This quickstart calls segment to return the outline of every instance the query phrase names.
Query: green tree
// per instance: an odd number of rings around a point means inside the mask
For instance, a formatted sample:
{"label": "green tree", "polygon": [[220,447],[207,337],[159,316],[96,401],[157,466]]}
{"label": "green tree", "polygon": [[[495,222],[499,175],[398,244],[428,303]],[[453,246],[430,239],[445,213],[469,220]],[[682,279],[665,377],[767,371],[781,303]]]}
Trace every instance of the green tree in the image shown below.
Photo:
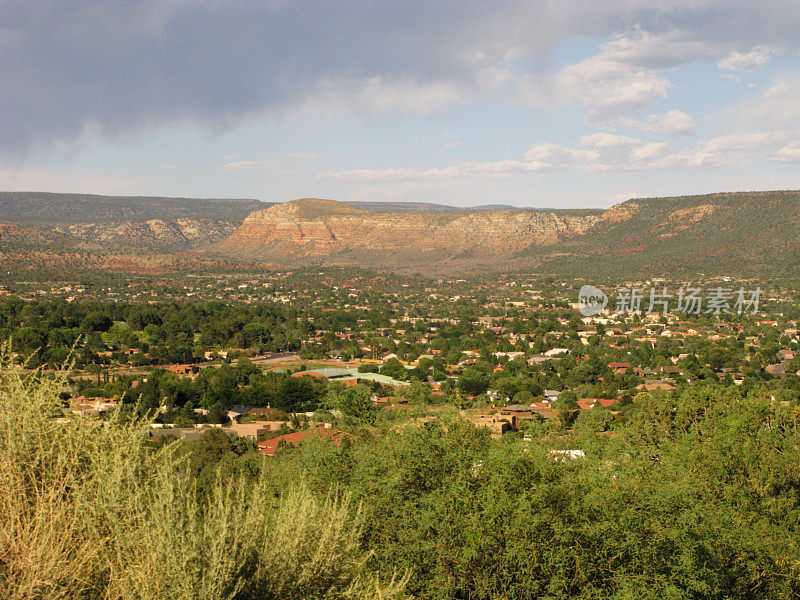
{"label": "green tree", "polygon": [[470,367],[463,372],[457,381],[457,387],[464,393],[471,396],[477,396],[486,392],[489,388],[490,382],[488,376],[483,371]]}
{"label": "green tree", "polygon": [[357,424],[374,424],[377,416],[377,410],[371,399],[371,391],[367,386],[361,384],[354,386],[341,389],[330,389],[325,397],[324,406],[330,410],[337,410],[341,412],[347,421]]}

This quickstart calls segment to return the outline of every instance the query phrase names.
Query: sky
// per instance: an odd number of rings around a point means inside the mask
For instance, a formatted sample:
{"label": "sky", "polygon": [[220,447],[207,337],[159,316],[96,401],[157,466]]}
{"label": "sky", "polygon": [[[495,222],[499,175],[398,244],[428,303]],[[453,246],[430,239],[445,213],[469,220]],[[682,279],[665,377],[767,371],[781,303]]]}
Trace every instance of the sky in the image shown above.
{"label": "sky", "polygon": [[275,203],[306,197],[367,201],[433,202],[461,206],[496,204],[546,208],[607,207],[630,198],[754,190],[800,189],[800,17],[796,0],[747,2],[698,0],[422,1],[145,1],[0,1],[0,190],[258,199]]}

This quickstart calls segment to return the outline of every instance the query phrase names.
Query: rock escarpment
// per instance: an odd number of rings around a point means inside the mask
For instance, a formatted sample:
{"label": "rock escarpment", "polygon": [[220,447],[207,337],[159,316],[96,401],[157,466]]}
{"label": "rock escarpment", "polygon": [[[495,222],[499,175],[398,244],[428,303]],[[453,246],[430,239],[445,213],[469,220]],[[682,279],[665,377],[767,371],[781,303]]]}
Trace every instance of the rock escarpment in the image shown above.
{"label": "rock escarpment", "polygon": [[54,227],[54,231],[71,235],[80,239],[111,243],[120,243],[140,247],[148,247],[166,250],[187,250],[219,241],[235,231],[239,222],[232,220],[180,218],[172,220],[154,219],[139,222],[129,221],[117,222],[64,224]]}
{"label": "rock escarpment", "polygon": [[380,265],[399,267],[448,260],[494,260],[512,255],[531,246],[551,245],[563,240],[584,234],[600,217],[600,211],[503,210],[474,212],[457,212],[379,213],[328,200],[302,199],[251,213],[238,229],[226,239],[211,248],[215,251],[238,258],[288,264],[316,263]]}

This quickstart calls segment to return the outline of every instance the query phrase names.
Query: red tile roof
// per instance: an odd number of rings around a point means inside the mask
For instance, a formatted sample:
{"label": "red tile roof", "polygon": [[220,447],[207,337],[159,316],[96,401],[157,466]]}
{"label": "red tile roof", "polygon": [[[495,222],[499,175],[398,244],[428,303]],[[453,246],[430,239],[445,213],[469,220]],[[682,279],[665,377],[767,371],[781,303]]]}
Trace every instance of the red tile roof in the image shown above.
{"label": "red tile roof", "polygon": [[310,436],[316,436],[330,441],[338,447],[344,438],[353,438],[350,434],[337,430],[331,429],[324,427],[317,427],[317,428],[286,434],[267,440],[258,443],[259,452],[271,456],[276,453],[279,443],[282,441],[288,444],[298,445],[305,439]]}

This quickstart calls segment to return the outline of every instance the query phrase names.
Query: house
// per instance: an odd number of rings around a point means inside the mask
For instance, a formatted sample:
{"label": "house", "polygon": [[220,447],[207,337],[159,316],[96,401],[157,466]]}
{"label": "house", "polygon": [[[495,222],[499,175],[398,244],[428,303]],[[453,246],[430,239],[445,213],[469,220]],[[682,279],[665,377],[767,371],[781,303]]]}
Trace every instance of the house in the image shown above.
{"label": "house", "polygon": [[778,377],[786,377],[786,372],[787,362],[776,364],[772,364],[765,367],[765,371],[770,375]]}
{"label": "house", "polygon": [[286,421],[253,421],[245,423],[235,422],[230,426],[221,428],[226,432],[235,434],[239,437],[248,438],[255,441],[261,436],[273,432],[278,431],[285,426],[290,426],[290,422]]}
{"label": "house", "polygon": [[657,367],[654,370],[655,373],[667,374],[678,375],[682,375],[685,370],[681,368],[676,366],[663,366]]}
{"label": "house", "polygon": [[310,377],[329,379],[340,379],[352,376],[352,372],[346,369],[332,368],[321,368],[312,370],[301,371],[294,374],[293,377],[312,376]]}
{"label": "house", "polygon": [[537,419],[540,417],[546,419],[550,419],[558,416],[559,410],[549,407],[540,406],[545,403],[537,403],[531,406],[531,413],[537,415]]}
{"label": "house", "polygon": [[249,407],[234,407],[228,411],[227,415],[230,420],[234,422],[238,422],[244,414],[246,414],[252,409]]}
{"label": "house", "polygon": [[504,418],[500,416],[488,414],[480,414],[469,417],[469,421],[476,427],[487,427],[491,432],[492,437],[499,437],[503,434],[512,430],[512,426],[507,417]]}
{"label": "house", "polygon": [[168,438],[172,437],[184,440],[195,440],[199,438],[205,433],[211,430],[211,428],[190,427],[182,428],[160,428],[156,430],[151,429],[147,433],[149,440],[155,442],[161,441],[164,438]]}
{"label": "house", "polygon": [[298,445],[304,440],[308,438],[316,438],[323,439],[339,447],[345,439],[352,440],[354,436],[342,431],[333,429],[328,426],[322,426],[311,429],[286,434],[258,443],[259,452],[268,456],[274,456],[280,445],[290,444],[294,445]]}
{"label": "house", "polygon": [[173,373],[181,375],[193,375],[199,373],[199,365],[183,364],[169,364],[164,366],[165,369]]}
{"label": "house", "polygon": [[659,390],[670,391],[676,389],[676,386],[670,381],[661,379],[663,380],[659,380],[647,381],[644,383],[639,385],[636,389],[644,391],[650,391]]}
{"label": "house", "polygon": [[117,401],[112,398],[88,398],[83,396],[79,396],[71,400],[70,405],[70,413],[83,416],[100,416],[117,406]]}
{"label": "house", "polygon": [[552,357],[566,355],[569,353],[569,350],[565,348],[554,348],[544,352],[544,356]]}
{"label": "house", "polygon": [[513,404],[505,407],[501,409],[503,413],[504,412],[511,413],[511,414],[518,413],[524,413],[530,411],[530,407],[519,404]]}
{"label": "house", "polygon": [[317,371],[300,371],[291,375],[296,378],[307,376],[315,378],[323,379],[327,379],[327,377],[321,373]]}
{"label": "house", "polygon": [[494,355],[499,358],[504,356],[510,360],[514,360],[518,358],[524,357],[525,352],[517,351],[511,351],[509,352],[495,352]]}
{"label": "house", "polygon": [[544,390],[543,394],[548,402],[555,402],[558,398],[560,391],[556,390]]}
{"label": "house", "polygon": [[610,399],[606,398],[586,398],[577,401],[579,407],[583,410],[589,410],[593,409],[598,406],[605,408],[607,408],[619,401],[615,398]]}
{"label": "house", "polygon": [[529,365],[537,364],[538,365],[542,364],[553,359],[551,357],[544,354],[533,355],[533,356],[529,357],[527,361]]}

